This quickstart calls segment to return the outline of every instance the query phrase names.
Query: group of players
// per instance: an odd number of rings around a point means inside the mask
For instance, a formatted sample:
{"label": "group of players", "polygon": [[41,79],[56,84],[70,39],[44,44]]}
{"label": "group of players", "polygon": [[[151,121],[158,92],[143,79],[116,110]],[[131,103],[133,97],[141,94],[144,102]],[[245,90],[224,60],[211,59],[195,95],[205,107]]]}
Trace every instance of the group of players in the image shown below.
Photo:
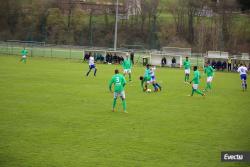
{"label": "group of players", "polygon": [[[193,96],[195,92],[196,93],[202,96],[203,96],[207,95],[205,93],[212,89],[212,83],[215,70],[210,64],[209,62],[206,63],[204,68],[204,72],[207,76],[206,86],[204,90],[202,90],[202,91],[198,89],[199,87],[201,76],[197,66],[193,66],[194,74],[192,80],[188,79],[190,78],[191,65],[190,61],[188,57],[186,57],[186,59],[183,64],[184,68],[185,75],[184,79],[184,83],[188,84],[192,84],[192,91],[190,95],[191,96]],[[118,97],[121,97],[122,101],[123,107],[124,112],[127,113],[126,108],[125,92],[124,89],[126,82],[125,76],[129,74],[129,81],[131,81],[132,64],[128,56],[126,56],[126,58],[122,63],[123,71],[123,75],[119,73],[118,69],[115,70],[115,74],[112,78],[109,84],[109,89],[111,93],[112,91],[112,85],[114,85],[114,95],[112,111],[114,112],[115,110],[116,102]],[[151,66],[147,63],[145,71],[144,76],[140,76],[141,86],[144,92],[148,92],[152,91],[148,88],[150,84],[152,84],[154,88],[154,92],[161,91],[162,87],[158,84],[156,80],[155,73],[156,68],[155,66]],[[246,83],[247,75],[247,68],[242,65],[241,65],[238,70],[240,74],[242,82],[242,87],[244,92],[247,88],[247,81]],[[94,63],[94,58],[90,56],[89,65],[89,70],[87,74],[86,73],[87,77],[92,69],[95,69],[94,75],[96,76],[96,72],[97,70]]]}
{"label": "group of players", "polygon": [[[193,67],[194,72],[194,76],[192,80],[191,79],[190,84],[193,83],[192,87],[192,91],[191,96],[193,96],[194,92],[203,96],[205,96],[205,92],[206,92],[212,89],[212,83],[215,70],[208,61],[207,63],[206,61],[204,68],[204,72],[207,76],[206,86],[204,90],[202,91],[201,91],[198,89],[201,77],[199,70],[198,72],[198,67],[196,66]],[[245,91],[247,90],[247,74],[248,70],[246,66],[242,64],[240,64],[240,66],[237,71],[238,72],[240,73],[240,78],[242,82],[242,90]],[[190,62],[188,59],[188,57],[186,57],[186,59],[183,64],[185,69],[185,83],[188,83],[190,74]]]}
{"label": "group of players", "polygon": [[[192,91],[190,96],[192,96],[196,93],[202,96],[206,95],[205,93],[212,89],[212,83],[215,70],[209,62],[205,63],[204,72],[207,76],[206,86],[204,90],[198,90],[199,87],[201,76],[197,66],[193,67],[194,74],[192,79],[190,80],[191,63],[187,56],[183,64],[185,76],[184,79],[184,83],[188,84],[192,84]],[[114,112],[115,110],[117,98],[119,97],[122,99],[123,109],[125,113],[127,113],[126,106],[125,93],[124,89],[126,82],[125,76],[128,75],[129,77],[129,81],[132,81],[132,63],[130,59],[127,55],[125,60],[122,63],[123,71],[123,75],[119,73],[118,69],[115,70],[115,74],[109,83],[109,89],[112,93],[112,85],[114,85],[114,95],[112,111]],[[149,85],[152,85],[154,88],[154,92],[161,91],[162,87],[158,84],[156,80],[155,73],[156,67],[148,64],[145,70],[144,76],[140,76],[139,78],[141,82],[141,86],[144,92],[151,92],[151,89],[149,89]],[[243,91],[247,91],[247,73],[248,69],[242,64],[241,64],[237,71],[240,73],[240,78],[242,82],[242,87]],[[94,76],[96,76],[97,70],[93,55],[89,59],[89,69],[85,76],[89,76],[90,72],[94,69]],[[26,63],[27,56],[28,52],[25,48],[21,52],[22,57],[20,61]]]}
{"label": "group of players", "polygon": [[[120,97],[122,99],[123,109],[125,113],[127,113],[126,109],[126,105],[125,94],[124,88],[126,84],[126,81],[125,76],[128,75],[129,77],[129,81],[132,81],[132,63],[129,57],[127,55],[126,57],[122,63],[123,71],[123,75],[119,73],[119,71],[117,68],[115,71],[115,75],[114,75],[109,83],[109,89],[111,93],[112,91],[112,85],[114,85],[114,95],[112,111],[114,112],[115,110],[116,102],[118,97]],[[153,85],[154,89],[155,92],[163,90],[162,89],[162,88],[156,81],[155,73],[156,67],[154,66],[147,65],[146,67],[144,76],[140,76],[142,90],[148,92],[152,90],[147,87],[151,84]],[[94,70],[94,76],[96,76],[97,69],[95,65],[94,59],[95,58],[91,56],[89,59],[89,69],[87,73],[86,74],[87,77],[91,71]]]}

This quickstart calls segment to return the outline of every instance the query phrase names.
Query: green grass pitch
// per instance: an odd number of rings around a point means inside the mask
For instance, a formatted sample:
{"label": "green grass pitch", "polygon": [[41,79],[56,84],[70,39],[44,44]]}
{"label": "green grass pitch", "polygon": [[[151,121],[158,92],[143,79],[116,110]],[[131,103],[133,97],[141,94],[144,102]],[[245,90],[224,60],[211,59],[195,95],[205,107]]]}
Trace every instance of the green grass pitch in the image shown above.
{"label": "green grass pitch", "polygon": [[[163,91],[158,93],[142,93],[138,77],[145,72],[143,67],[134,67],[133,72],[133,82],[127,84],[126,89],[127,107],[128,115],[122,112],[121,100],[118,100],[117,107],[118,112],[111,112],[113,95],[108,90],[108,82],[111,78],[115,68],[121,69],[121,66],[109,65],[98,65],[97,78],[93,77],[93,72],[88,79],[84,76],[88,68],[87,64],[83,64],[72,60],[41,58],[28,59],[27,65],[19,62],[19,57],[1,56],[0,61],[0,167],[64,167],[95,166],[156,167],[219,167],[250,166],[246,163],[220,163],[220,151],[239,151],[250,150],[250,93],[241,91],[239,75],[232,73],[216,73],[213,85],[213,91],[204,98],[197,95],[190,97],[186,96],[191,93],[191,87],[184,84],[183,70],[176,69],[158,68],[156,72],[158,81],[163,87]],[[201,87],[205,86],[205,79],[203,75]]]}

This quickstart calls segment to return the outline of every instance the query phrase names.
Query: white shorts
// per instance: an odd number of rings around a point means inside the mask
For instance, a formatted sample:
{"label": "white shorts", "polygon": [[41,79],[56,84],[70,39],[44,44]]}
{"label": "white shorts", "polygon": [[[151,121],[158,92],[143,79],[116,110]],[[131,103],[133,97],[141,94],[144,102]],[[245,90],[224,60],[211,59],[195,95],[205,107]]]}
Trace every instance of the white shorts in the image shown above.
{"label": "white shorts", "polygon": [[185,69],[185,74],[190,74],[190,69]]}
{"label": "white shorts", "polygon": [[120,97],[124,99],[125,99],[125,91],[121,91],[123,92],[114,92],[114,98],[116,98]]}
{"label": "white shorts", "polygon": [[212,82],[213,78],[213,76],[209,76],[208,78],[207,76],[207,82]]}
{"label": "white shorts", "polygon": [[131,73],[131,69],[124,69],[124,73],[126,74]]}
{"label": "white shorts", "polygon": [[193,84],[192,88],[193,86],[193,89],[197,90],[198,88],[198,84]]}
{"label": "white shorts", "polygon": [[26,55],[22,55],[22,58],[26,58]]}

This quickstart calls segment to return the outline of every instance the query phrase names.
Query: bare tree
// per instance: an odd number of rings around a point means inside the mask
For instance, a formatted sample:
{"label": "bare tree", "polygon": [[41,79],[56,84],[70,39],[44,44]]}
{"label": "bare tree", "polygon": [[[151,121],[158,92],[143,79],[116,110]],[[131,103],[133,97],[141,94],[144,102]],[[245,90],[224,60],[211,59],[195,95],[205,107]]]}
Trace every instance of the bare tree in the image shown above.
{"label": "bare tree", "polygon": [[177,0],[179,1],[174,1],[170,4],[169,5],[169,10],[173,17],[176,28],[176,30],[177,34],[182,35],[185,33],[185,27],[186,21],[185,23],[186,18],[185,20],[186,14],[186,10],[185,6],[186,2],[185,0]]}

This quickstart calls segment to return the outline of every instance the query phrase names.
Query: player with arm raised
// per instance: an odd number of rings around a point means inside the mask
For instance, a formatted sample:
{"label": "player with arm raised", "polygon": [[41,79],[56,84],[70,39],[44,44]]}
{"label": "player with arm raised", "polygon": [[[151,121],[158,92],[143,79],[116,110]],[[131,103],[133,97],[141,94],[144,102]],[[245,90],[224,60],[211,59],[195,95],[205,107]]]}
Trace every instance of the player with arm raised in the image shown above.
{"label": "player with arm raised", "polygon": [[125,59],[122,63],[122,66],[124,70],[124,75],[125,77],[127,73],[129,76],[129,81],[132,81],[131,76],[132,69],[131,71],[132,67],[132,63],[128,56],[127,55]]}
{"label": "player with arm raised", "polygon": [[93,68],[95,71],[94,72],[94,76],[96,76],[97,69],[95,65],[95,61],[93,56],[91,55],[90,54],[89,61],[89,70],[86,75],[87,77]]}
{"label": "player with arm raised", "polygon": [[200,77],[200,72],[198,71],[198,67],[196,66],[194,66],[194,76],[192,80],[190,81],[190,85],[193,81],[192,90],[191,96],[193,96],[194,92],[195,92],[200,95],[205,96],[205,94],[201,92],[198,88],[200,81],[201,75]]}
{"label": "player with arm raised", "polygon": [[211,65],[209,65],[211,64],[207,62],[206,64],[206,68],[205,66],[204,72],[207,76],[207,80],[206,87],[204,91],[207,91],[212,89],[212,85],[211,85],[213,80],[214,72],[215,71]]}
{"label": "player with arm raised", "polygon": [[240,66],[237,71],[240,73],[240,77],[242,82],[242,87],[243,91],[246,91],[247,89],[247,71],[248,71],[247,67],[246,67],[242,64],[240,64]]}
{"label": "player with arm raised", "polygon": [[118,97],[121,97],[122,101],[123,107],[124,112],[127,113],[126,109],[126,105],[125,94],[124,88],[126,84],[126,81],[123,75],[119,74],[119,70],[116,69],[115,71],[115,75],[112,78],[109,84],[109,89],[111,93],[112,91],[112,85],[114,85],[114,93],[113,106],[112,110],[114,113],[115,109],[116,103]]}

